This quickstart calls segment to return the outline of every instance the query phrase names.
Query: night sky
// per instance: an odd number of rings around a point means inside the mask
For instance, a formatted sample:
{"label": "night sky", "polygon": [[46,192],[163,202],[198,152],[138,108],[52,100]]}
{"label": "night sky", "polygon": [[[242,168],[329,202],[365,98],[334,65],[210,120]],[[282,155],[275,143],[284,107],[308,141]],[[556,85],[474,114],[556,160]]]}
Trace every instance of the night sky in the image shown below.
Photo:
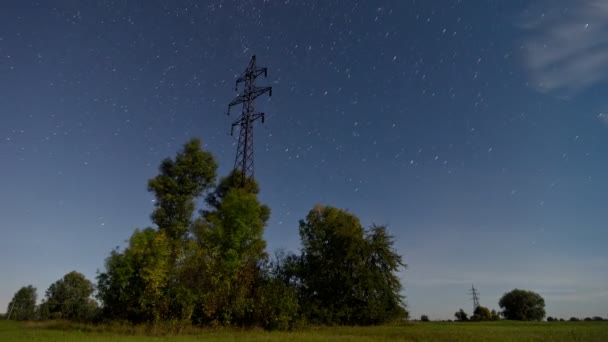
{"label": "night sky", "polygon": [[235,97],[234,82],[253,54],[270,72],[258,85],[273,87],[273,98],[259,97],[256,107],[267,113],[266,124],[255,124],[255,173],[262,190],[259,198],[273,209],[265,235],[270,253],[277,248],[299,250],[298,223],[317,202],[344,208],[359,216],[364,225],[387,224],[408,267],[401,275],[411,316],[429,315],[431,319],[450,319],[460,307],[470,312],[473,305],[467,292],[473,282],[480,291],[480,304],[497,309],[499,296],[516,287],[538,292],[546,299],[548,316],[608,316],[608,96],[608,0],[563,1],[295,1],[52,1],[2,0],[0,8],[0,313],[20,286],[34,284],[40,299],[49,285],[73,269],[93,280],[112,248],[123,245],[135,228],[149,226],[154,203],[145,186],[163,158],[171,156],[190,138],[199,137],[220,162],[219,176],[226,175],[233,166],[237,139],[228,133],[238,111],[228,118],[225,107]]}

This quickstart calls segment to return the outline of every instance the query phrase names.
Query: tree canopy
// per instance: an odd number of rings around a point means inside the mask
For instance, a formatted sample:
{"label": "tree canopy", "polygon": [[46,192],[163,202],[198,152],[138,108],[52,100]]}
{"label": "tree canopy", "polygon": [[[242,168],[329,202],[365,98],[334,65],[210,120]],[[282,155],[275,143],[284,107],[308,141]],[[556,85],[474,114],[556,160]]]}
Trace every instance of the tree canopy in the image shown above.
{"label": "tree canopy", "polygon": [[179,152],[174,160],[167,158],[161,164],[159,169],[160,174],[148,181],[148,189],[155,194],[156,199],[154,212],[152,214],[152,221],[171,239],[175,240],[183,238],[189,230],[195,206],[195,199],[215,184],[217,164],[211,153],[202,150],[198,139],[192,139],[184,145],[183,150]]}
{"label": "tree canopy", "polygon": [[96,303],[91,297],[94,289],[93,284],[80,273],[73,271],[67,274],[61,279],[52,284],[47,290],[45,300],[41,305],[41,310],[43,318],[48,314],[52,318],[59,318],[80,321],[91,319],[94,314],[97,307]]}
{"label": "tree canopy", "polygon": [[308,318],[319,323],[332,324],[375,324],[407,316],[401,292],[401,284],[396,274],[400,267],[404,267],[401,256],[394,251],[392,238],[383,226],[373,226],[366,231],[356,216],[340,209],[328,206],[315,206],[300,224],[300,234],[303,246],[297,273],[299,280],[303,308]]}
{"label": "tree canopy", "polygon": [[475,321],[489,321],[493,320],[493,317],[491,311],[486,307],[481,306],[477,306],[474,311],[473,317],[472,315],[470,320]]}
{"label": "tree canopy", "polygon": [[[149,181],[148,187],[156,196],[156,207],[151,217],[158,227],[135,231],[124,251],[114,250],[106,261],[106,270],[98,275],[98,298],[102,301],[104,313],[107,317],[125,319],[136,322],[179,320],[205,324],[258,324],[261,320],[261,303],[273,303],[263,286],[277,287],[264,270],[267,259],[263,234],[271,210],[257,200],[259,188],[255,180],[249,178],[241,188],[240,173],[235,170],[215,184],[217,164],[211,154],[202,150],[198,139],[187,143],[174,160],[167,159],[161,163],[159,175]],[[206,198],[207,209],[201,211],[198,217],[194,217],[195,203],[200,198]]]}
{"label": "tree canopy", "polygon": [[463,322],[468,320],[468,315],[463,309],[459,309],[454,315],[457,321]]}
{"label": "tree canopy", "polygon": [[33,320],[36,316],[36,307],[37,293],[36,288],[31,285],[27,285],[20,288],[14,295],[11,301],[9,302],[6,313],[8,318],[15,320]]}
{"label": "tree canopy", "polygon": [[[112,251],[106,261],[105,270],[98,275],[98,298],[101,302],[103,317],[107,319],[122,319],[138,323],[174,320],[202,325],[230,325],[245,326],[258,325],[268,328],[288,329],[301,320],[330,324],[376,324],[407,316],[401,293],[401,284],[396,274],[405,265],[393,247],[394,242],[384,226],[373,226],[365,230],[356,216],[336,208],[316,206],[299,225],[303,248],[300,255],[290,254],[269,261],[263,232],[270,217],[270,208],[260,202],[257,196],[261,189],[253,178],[242,181],[242,173],[235,169],[215,184],[217,164],[211,154],[202,150],[198,140],[190,140],[174,159],[166,159],[161,163],[159,174],[148,182],[148,189],[157,197],[152,219],[158,228],[136,229],[125,248]],[[202,197],[207,207],[195,214],[196,204]]]}
{"label": "tree canopy", "polygon": [[515,289],[503,295],[499,302],[499,306],[503,309],[503,316],[507,319],[511,320],[534,321],[538,321],[543,319],[545,315],[545,303],[543,298],[538,294],[534,292],[519,289]]}

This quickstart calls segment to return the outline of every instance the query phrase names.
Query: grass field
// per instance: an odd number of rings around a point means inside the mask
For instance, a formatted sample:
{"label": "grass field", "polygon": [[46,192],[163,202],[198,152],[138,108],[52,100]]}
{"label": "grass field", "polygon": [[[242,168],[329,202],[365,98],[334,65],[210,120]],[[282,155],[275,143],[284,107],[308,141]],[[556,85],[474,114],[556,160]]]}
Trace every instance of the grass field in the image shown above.
{"label": "grass field", "polygon": [[191,334],[155,336],[120,334],[107,332],[75,330],[64,330],[45,328],[35,324],[0,321],[0,341],[6,342],[15,341],[175,341],[287,341],[291,342],[304,341],[608,341],[608,322],[549,322],[528,323],[507,321],[480,323],[441,323],[437,322],[371,327],[355,327],[311,328],[294,332],[267,332],[259,330],[245,331],[210,331]]}

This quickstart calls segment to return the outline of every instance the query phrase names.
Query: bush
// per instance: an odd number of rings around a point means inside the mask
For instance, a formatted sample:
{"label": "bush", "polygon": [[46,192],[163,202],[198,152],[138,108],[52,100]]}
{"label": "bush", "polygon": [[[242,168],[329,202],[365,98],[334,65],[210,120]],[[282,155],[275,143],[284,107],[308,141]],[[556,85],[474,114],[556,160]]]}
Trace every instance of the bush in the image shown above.
{"label": "bush", "polygon": [[571,317],[569,320],[569,321],[573,322],[577,322],[581,320],[580,319],[576,317]]}
{"label": "bush", "polygon": [[491,321],[492,319],[492,314],[488,308],[480,306],[479,306],[475,309],[474,314],[471,318],[472,321]]}
{"label": "bush", "polygon": [[594,321],[603,321],[604,319],[602,317],[598,316],[595,316],[591,319]]}
{"label": "bush", "polygon": [[297,322],[298,318],[299,305],[296,290],[276,279],[270,279],[266,284],[262,285],[257,301],[258,303],[258,312],[260,323],[265,329],[272,330],[287,330],[292,329]]}
{"label": "bush", "polygon": [[428,322],[430,321],[428,316],[426,315],[422,315],[420,320],[423,322]]}

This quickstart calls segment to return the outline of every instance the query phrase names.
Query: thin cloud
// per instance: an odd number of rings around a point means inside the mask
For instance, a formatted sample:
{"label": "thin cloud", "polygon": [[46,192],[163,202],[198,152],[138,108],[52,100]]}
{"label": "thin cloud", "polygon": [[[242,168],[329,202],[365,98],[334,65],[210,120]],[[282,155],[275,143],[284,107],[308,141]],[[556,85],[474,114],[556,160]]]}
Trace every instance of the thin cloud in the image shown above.
{"label": "thin cloud", "polygon": [[608,126],[608,113],[599,113],[597,116],[598,119],[604,124]]}
{"label": "thin cloud", "polygon": [[594,85],[605,82],[608,72],[608,0],[581,0],[574,2],[554,1],[544,2],[540,5],[529,9],[519,23],[519,27],[527,33],[524,45],[525,51],[525,62],[534,86],[541,92],[552,92],[562,94],[569,94],[576,93]]}

